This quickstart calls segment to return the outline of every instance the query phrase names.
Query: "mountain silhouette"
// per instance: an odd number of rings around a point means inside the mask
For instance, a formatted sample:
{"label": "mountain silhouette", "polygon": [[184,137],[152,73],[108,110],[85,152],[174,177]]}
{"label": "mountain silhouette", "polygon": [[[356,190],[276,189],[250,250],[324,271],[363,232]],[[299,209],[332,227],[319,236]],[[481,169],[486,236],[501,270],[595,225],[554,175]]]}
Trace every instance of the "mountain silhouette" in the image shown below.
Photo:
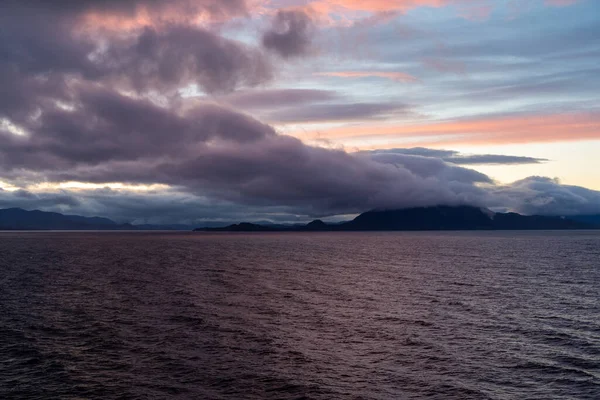
{"label": "mountain silhouette", "polygon": [[600,214],[596,214],[598,215],[578,215],[569,217],[569,219],[580,222],[593,225],[600,226]]}
{"label": "mountain silhouette", "polygon": [[[489,210],[468,206],[437,206],[390,210],[374,210],[361,214],[351,221],[334,224],[328,224],[318,219],[305,225],[275,225],[264,223],[251,223],[245,222],[222,227],[209,227],[194,229],[198,231],[257,232],[303,231],[308,232],[331,231],[408,231],[431,230],[552,230],[575,229],[600,229],[600,216],[551,217],[547,216],[525,216],[514,213],[494,213]],[[0,209],[0,230],[192,230],[188,225],[142,225],[120,224],[107,218],[70,215],[36,210],[28,211],[18,208]]]}
{"label": "mountain silhouette", "polygon": [[201,228],[196,231],[326,231],[411,231],[442,230],[553,230],[576,229],[599,229],[600,225],[561,217],[535,216],[526,216],[514,213],[495,213],[489,210],[470,206],[436,206],[434,207],[423,207],[394,210],[377,210],[366,212],[357,216],[354,220],[339,224],[329,225],[320,220],[316,220],[306,225],[289,227],[264,226],[255,224],[243,223],[220,228]]}
{"label": "mountain silhouette", "polygon": [[27,211],[20,208],[11,208],[7,209],[0,209],[0,230],[120,230],[135,229],[131,224],[118,224],[110,219],[98,217],[86,217],[74,215],[65,215],[53,212],[46,212],[37,210],[31,211]]}

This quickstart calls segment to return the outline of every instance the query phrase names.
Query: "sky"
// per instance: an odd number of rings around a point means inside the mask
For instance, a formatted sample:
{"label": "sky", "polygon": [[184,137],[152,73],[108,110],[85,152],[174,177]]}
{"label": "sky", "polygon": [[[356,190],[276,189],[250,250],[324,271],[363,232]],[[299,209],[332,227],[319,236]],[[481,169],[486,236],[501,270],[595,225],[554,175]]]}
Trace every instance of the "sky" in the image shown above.
{"label": "sky", "polygon": [[440,205],[473,205],[497,211],[547,215],[600,214],[600,2],[591,0],[58,0],[4,0],[0,2],[0,208],[17,207],[91,216],[98,215],[134,223],[201,223],[207,221],[259,221],[287,222],[343,218],[368,210]]}

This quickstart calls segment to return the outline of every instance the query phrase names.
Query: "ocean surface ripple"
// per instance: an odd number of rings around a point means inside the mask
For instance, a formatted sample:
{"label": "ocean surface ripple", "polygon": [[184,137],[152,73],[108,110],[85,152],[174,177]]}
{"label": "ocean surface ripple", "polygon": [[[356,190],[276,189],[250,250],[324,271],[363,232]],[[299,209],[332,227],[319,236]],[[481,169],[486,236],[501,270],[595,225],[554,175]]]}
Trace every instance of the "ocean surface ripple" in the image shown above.
{"label": "ocean surface ripple", "polygon": [[600,232],[505,232],[250,234],[0,232],[0,399],[585,399],[600,400]]}

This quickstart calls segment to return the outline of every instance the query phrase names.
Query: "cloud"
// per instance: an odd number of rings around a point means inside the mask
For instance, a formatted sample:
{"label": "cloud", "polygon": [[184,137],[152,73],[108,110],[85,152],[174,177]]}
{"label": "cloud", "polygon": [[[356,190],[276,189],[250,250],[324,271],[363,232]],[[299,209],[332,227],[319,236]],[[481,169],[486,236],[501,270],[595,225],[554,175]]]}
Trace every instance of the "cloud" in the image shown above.
{"label": "cloud", "polygon": [[136,224],[194,224],[200,227],[208,221],[225,225],[250,218],[251,220],[260,219],[276,222],[294,222],[299,220],[285,208],[272,208],[242,207],[238,205],[221,201],[216,202],[204,197],[178,191],[173,189],[167,190],[143,192],[144,193],[121,189],[100,188],[91,190],[39,190],[34,193],[23,190],[11,191],[0,190],[0,208],[19,207],[28,210],[40,209],[46,211],[88,216],[104,216],[121,223],[129,222]]}
{"label": "cloud", "polygon": [[370,152],[366,153],[370,159],[379,163],[400,166],[409,170],[423,179],[427,179],[433,177],[443,177],[444,180],[469,184],[480,183],[486,183],[490,184],[493,182],[489,177],[482,173],[469,169],[456,166],[450,165],[440,158],[419,156],[407,154],[387,152]]}
{"label": "cloud", "polygon": [[272,75],[271,67],[261,52],[231,40],[226,39],[206,30],[194,27],[176,25],[161,29],[145,28],[140,35],[131,40],[113,41],[107,50],[98,56],[98,63],[108,76],[117,79],[117,83],[128,83],[137,91],[164,90],[183,87],[190,84],[195,84],[210,93],[231,91],[241,86],[255,86],[271,79]]}
{"label": "cloud", "polygon": [[[70,181],[91,182],[159,183],[181,188],[187,192],[241,205],[293,207],[299,213],[315,215],[355,212],[382,206],[389,207],[431,204],[441,201],[453,204],[478,201],[481,191],[455,174],[443,174],[438,160],[432,160],[431,166],[436,172],[423,179],[424,166],[419,166],[418,173],[399,165],[385,164],[344,152],[309,146],[292,137],[278,134],[269,126],[230,109],[207,104],[180,113],[160,107],[148,101],[129,97],[95,87],[81,87],[74,101],[76,105],[73,109],[48,108],[26,126],[29,135],[23,137],[4,132],[0,134],[0,166],[2,176],[13,181],[36,180],[58,182]],[[456,167],[446,166],[454,171]]]}
{"label": "cloud", "polygon": [[[207,212],[208,205],[223,204],[215,208],[223,218],[240,219],[244,210],[262,218],[271,213],[311,217],[363,212],[372,208],[395,208],[444,204],[467,204],[505,208],[526,213],[592,213],[598,193],[581,188],[568,187],[540,178],[521,181],[511,185],[497,186],[484,174],[452,164],[447,160],[474,161],[451,150],[413,149],[354,154],[307,145],[292,137],[278,134],[269,126],[227,108],[206,104],[179,114],[148,102],[93,88],[82,90],[78,108],[71,110],[56,109],[40,117],[38,128],[30,125],[30,137],[1,136],[0,156],[2,176],[16,183],[50,181],[157,183],[169,185],[172,189],[158,193],[138,193],[104,190],[50,193],[17,192],[3,191],[4,205],[123,217],[148,218],[159,208],[164,215],[179,221],[218,216]],[[498,162],[498,156],[478,156],[490,161]]]}
{"label": "cloud", "polygon": [[536,164],[547,162],[547,159],[539,158],[516,156],[485,154],[482,155],[459,155],[452,157],[445,158],[444,160],[451,163],[459,165],[513,165]]}
{"label": "cloud", "polygon": [[319,2],[328,4],[333,8],[361,11],[374,12],[381,12],[393,10],[399,10],[406,11],[413,8],[422,7],[443,7],[457,1],[453,0],[372,0],[368,1],[354,0],[326,0]]}
{"label": "cloud", "polygon": [[307,106],[282,109],[265,114],[264,118],[273,123],[305,123],[360,120],[371,119],[384,119],[396,116],[407,115],[412,113],[411,107],[405,104],[391,103],[339,103],[337,104],[315,104]]}
{"label": "cloud", "polygon": [[600,139],[600,114],[592,111],[588,112],[512,115],[502,115],[476,118],[425,122],[417,124],[396,124],[376,125],[368,124],[343,126],[304,134],[305,138],[320,137],[338,140],[352,138],[369,138],[386,137],[389,141],[393,138],[413,138],[415,146],[421,144],[450,145],[466,144],[475,145],[555,142]]}
{"label": "cloud", "polygon": [[[404,102],[376,100],[358,101],[336,90],[316,89],[246,89],[270,82],[279,64],[292,65],[266,53],[289,60],[311,53],[316,17],[307,10],[289,9],[274,11],[272,24],[254,46],[236,39],[240,31],[220,31],[216,25],[224,20],[247,15],[252,6],[240,0],[112,1],[6,1],[0,5],[0,177],[9,184],[0,193],[0,204],[121,218],[146,219],[158,214],[177,221],[224,216],[236,220],[249,213],[277,219],[355,213],[375,208],[470,204],[534,211],[593,210],[595,192],[537,178],[499,187],[487,176],[460,165],[539,162],[544,160],[494,155],[464,155],[451,151],[435,154],[430,150],[393,151],[356,154],[308,145],[237,109],[254,111],[269,122],[314,122],[388,118],[412,111]],[[598,115],[593,113],[507,115],[401,125],[383,124],[359,124],[325,132],[325,136],[370,135],[434,138],[445,143],[501,143],[598,138]],[[404,10],[419,6],[445,6],[450,1],[341,1],[329,2],[330,10],[364,13]],[[367,65],[324,74],[345,78],[375,77],[410,82],[417,78],[403,73],[378,70]],[[132,189],[52,189],[52,184],[71,182],[101,184],[161,185],[161,189],[137,192]],[[208,95],[188,100],[178,94],[194,85]]]}
{"label": "cloud", "polygon": [[56,210],[66,210],[75,209],[82,205],[77,197],[63,191],[59,191],[52,193],[35,193],[25,190],[7,191],[3,189],[0,193],[0,208],[9,208],[18,207],[31,210],[33,209]]}
{"label": "cloud", "polygon": [[[77,95],[76,90],[83,82],[105,85],[121,91],[153,92],[163,95],[174,94],[179,89],[195,84],[209,93],[227,92],[244,86],[254,86],[272,79],[272,66],[261,50],[221,36],[197,25],[166,22],[159,27],[141,24],[139,28],[131,32],[101,32],[93,35],[79,32],[76,23],[81,14],[93,10],[113,11],[124,15],[135,14],[141,8],[155,7],[159,11],[167,2],[135,2],[65,1],[53,2],[53,8],[41,1],[27,2],[7,1],[0,5],[0,24],[4,31],[0,38],[0,117],[9,118],[15,125],[30,117],[41,108],[51,107],[60,102],[69,105]],[[234,7],[238,2],[203,2],[193,4],[213,11],[228,4]],[[187,2],[169,2],[172,6],[184,6]]]}
{"label": "cloud", "polygon": [[458,151],[437,149],[432,149],[419,147],[417,148],[408,148],[382,149],[363,152],[375,156],[401,154],[425,157],[438,158],[446,162],[458,165],[513,165],[538,164],[550,161],[546,159],[529,157],[491,154],[462,154]]}
{"label": "cloud", "polygon": [[[141,223],[196,223],[208,220],[234,221],[263,219],[277,221],[305,220],[312,217],[364,211],[369,208],[390,208],[440,204],[467,204],[484,206],[503,211],[514,211],[531,215],[571,215],[600,213],[600,192],[574,186],[563,185],[556,179],[532,177],[506,185],[495,185],[488,176],[472,170],[450,165],[441,159],[412,155],[387,153],[351,155],[343,152],[309,147],[291,138],[275,136],[268,150],[264,145],[255,145],[251,149],[264,152],[256,157],[252,152],[240,153],[251,148],[222,148],[218,151],[207,153],[201,158],[175,166],[180,182],[187,181],[188,186],[168,189],[141,191],[102,189],[59,190],[34,192],[26,190],[0,191],[0,208],[19,206],[28,209],[41,209],[66,213],[107,216],[117,220]],[[193,191],[193,184],[210,187],[212,192],[197,193]],[[439,150],[439,154],[452,154],[452,151]],[[202,174],[203,170],[210,167],[210,172]],[[427,153],[434,156],[436,150]],[[215,196],[217,188],[222,192]],[[148,171],[154,175],[158,170]]]}
{"label": "cloud", "polygon": [[418,82],[418,78],[408,74],[401,72],[370,71],[339,71],[335,72],[325,72],[315,73],[314,75],[320,76],[324,76],[344,78],[355,78],[376,77],[401,82],[409,83]]}
{"label": "cloud", "polygon": [[562,216],[590,214],[600,214],[600,192],[581,187],[561,184],[558,179],[534,176],[513,183],[509,185],[499,187],[492,190],[492,194],[497,201],[514,211],[529,215],[551,215]]}
{"label": "cloud", "polygon": [[325,102],[338,99],[342,96],[335,91],[331,90],[305,89],[267,89],[263,90],[254,90],[238,91],[228,95],[215,98],[220,102],[244,109],[249,110],[272,109],[284,107],[295,106],[320,102]]}
{"label": "cloud", "polygon": [[1,155],[0,162],[6,169],[13,170],[27,166],[44,169],[63,168],[80,164],[93,165],[113,161],[134,161],[144,157],[176,156],[194,152],[196,146],[216,138],[244,142],[275,133],[271,128],[249,117],[218,106],[208,104],[187,111],[181,115],[174,111],[157,106],[149,101],[136,99],[118,94],[112,91],[95,87],[82,87],[74,101],[75,105],[71,110],[58,107],[47,108],[26,126],[29,136],[19,136],[0,131]]}
{"label": "cloud", "polygon": [[35,15],[41,15],[45,18],[67,20],[87,28],[115,29],[120,30],[140,27],[163,22],[171,22],[208,20],[221,20],[245,15],[250,11],[246,0],[173,0],[167,1],[157,0],[58,0],[50,2],[43,0],[29,0],[25,2],[18,0],[5,0],[2,6],[7,12],[30,18]]}
{"label": "cloud", "polygon": [[314,28],[314,24],[311,17],[307,12],[300,10],[280,10],[274,16],[271,28],[264,33],[262,39],[262,43],[265,48],[275,53],[284,58],[290,58],[308,54],[310,50]]}
{"label": "cloud", "polygon": [[[458,16],[469,20],[480,21],[488,19],[490,15],[500,2],[495,2],[491,0],[371,0],[367,1],[361,0],[315,0],[311,1],[297,0],[284,0],[283,6],[304,6],[321,14],[330,16],[334,22],[343,16],[347,19],[359,20],[363,19],[370,22],[386,22],[390,20],[389,15],[394,16],[400,13],[406,13],[411,10],[424,7],[435,8],[451,7],[455,9]],[[577,4],[580,0],[544,0],[544,6],[561,7]],[[364,13],[371,13],[370,17],[364,17]]]}
{"label": "cloud", "polygon": [[265,90],[254,90],[240,91],[223,96],[216,96],[212,98],[222,104],[251,112],[262,120],[272,123],[309,123],[333,121],[353,121],[361,119],[386,119],[391,117],[408,115],[414,113],[409,105],[393,101],[377,103],[358,102],[334,90],[284,89],[267,89]]}
{"label": "cloud", "polygon": [[21,5],[25,8],[32,10],[40,9],[49,12],[53,12],[63,14],[78,14],[92,11],[129,15],[136,15],[136,13],[149,11],[162,12],[171,7],[178,7],[181,11],[204,10],[207,12],[222,12],[222,10],[226,10],[242,12],[246,10],[245,2],[241,0],[171,0],[167,2],[160,0],[55,0],[50,4],[45,0],[28,0],[26,8],[20,0],[8,0],[4,2],[7,7],[12,9]]}

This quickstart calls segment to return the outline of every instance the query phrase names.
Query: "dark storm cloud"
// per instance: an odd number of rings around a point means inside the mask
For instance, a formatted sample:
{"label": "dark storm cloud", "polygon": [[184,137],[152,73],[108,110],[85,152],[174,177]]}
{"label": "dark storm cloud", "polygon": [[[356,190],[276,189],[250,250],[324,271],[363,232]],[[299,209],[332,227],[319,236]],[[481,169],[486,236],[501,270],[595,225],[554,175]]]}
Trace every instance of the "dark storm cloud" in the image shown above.
{"label": "dark storm cloud", "polygon": [[[80,29],[77,19],[90,10],[109,10],[134,17],[139,7],[173,7],[185,5],[189,2],[106,2],[96,1],[78,2],[74,1],[52,2],[53,7],[49,7],[49,2],[41,1],[23,2],[5,1],[0,3],[0,118],[7,118],[16,123],[29,119],[37,112],[56,106],[57,100],[69,104],[77,94],[74,87],[77,83],[89,82],[120,90],[132,89],[141,92],[157,92],[161,94],[173,94],[186,85],[195,84],[207,92],[225,92],[245,86],[253,86],[271,79],[271,66],[260,50],[226,38],[196,25],[165,22],[160,28],[143,24],[126,34],[109,31],[90,34]],[[190,2],[195,7],[203,6],[208,10],[242,4],[242,2]]]}
{"label": "dark storm cloud", "polygon": [[18,207],[30,210],[37,209],[53,210],[60,209],[67,209],[76,208],[82,205],[81,201],[77,199],[77,197],[64,191],[61,191],[53,193],[34,193],[24,190],[17,190],[15,191],[0,191],[0,209]]}
{"label": "dark storm cloud", "polygon": [[[3,98],[0,102],[0,107],[16,110],[31,108],[33,103],[41,97],[64,97],[67,78],[85,79],[98,82],[110,81],[122,89],[129,87],[141,92],[152,90],[173,92],[186,85],[196,84],[207,92],[227,92],[242,86],[253,86],[271,79],[273,70],[261,52],[197,27],[181,26],[170,26],[159,31],[149,27],[133,37],[112,40],[102,51],[92,42],[72,38],[72,33],[57,35],[50,26],[47,32],[41,29],[32,37],[15,42],[9,34],[0,40],[0,67]],[[100,51],[91,57],[93,51]]]}
{"label": "dark storm cloud", "polygon": [[546,159],[520,156],[485,154],[478,154],[470,155],[462,154],[458,151],[438,149],[418,148],[397,148],[395,149],[385,149],[366,152],[374,156],[396,154],[410,155],[428,157],[438,158],[446,162],[459,165],[509,165],[538,164],[550,161]]}
{"label": "dark storm cloud", "polygon": [[97,78],[100,71],[87,57],[95,48],[94,44],[73,34],[72,28],[67,22],[55,19],[32,10],[30,15],[22,15],[7,6],[13,2],[0,3],[0,77],[0,117],[9,117],[14,120],[20,120],[26,118],[35,110],[59,99],[68,99],[69,95],[67,76],[73,74],[90,78]]}
{"label": "dark storm cloud", "polygon": [[[212,187],[222,196],[233,201],[248,201],[254,204],[277,204],[294,205],[305,212],[324,213],[354,212],[375,207],[393,207],[434,203],[442,199],[453,204],[477,200],[480,191],[468,183],[432,173],[429,179],[425,179],[404,166],[382,164],[366,158],[357,157],[345,152],[308,146],[294,138],[286,136],[275,136],[242,146],[231,145],[213,149],[200,157],[175,167],[172,175],[187,180],[190,187],[197,182],[204,188]],[[211,168],[211,173],[200,178],[198,172]]]}
{"label": "dark storm cloud", "polygon": [[137,37],[132,40],[113,43],[105,53],[98,57],[99,63],[109,76],[113,76],[122,81],[117,83],[131,84],[137,91],[176,89],[194,83],[210,93],[231,91],[241,86],[253,86],[266,81],[272,77],[271,67],[264,57],[262,53],[236,42],[221,37],[211,32],[196,27],[182,26],[172,26],[159,30],[147,28]]}
{"label": "dark storm cloud", "polygon": [[159,107],[148,101],[127,97],[108,90],[91,87],[79,88],[74,109],[64,109],[59,107],[47,108],[35,119],[23,126],[30,135],[19,136],[0,130],[0,164],[7,170],[23,168],[50,169],[61,169],[76,165],[92,165],[112,161],[134,161],[142,158],[185,157],[199,150],[208,141],[214,138],[242,142],[259,138],[266,135],[276,135],[272,128],[244,115],[222,107],[207,105],[189,110],[182,116],[171,110]]}
{"label": "dark storm cloud", "polygon": [[[141,160],[123,169],[117,164],[105,164],[91,168],[85,166],[66,171],[57,172],[62,180],[110,181],[117,180],[135,182],[159,182],[183,188],[187,191],[243,205],[262,206],[285,206],[305,215],[327,215],[358,211],[378,207],[400,207],[414,205],[431,205],[440,202],[451,204],[480,203],[484,193],[473,185],[474,181],[486,180],[484,176],[475,172],[445,165],[437,160],[424,160],[416,172],[401,164],[389,165],[346,153],[307,146],[298,140],[287,136],[275,135],[248,142],[228,141],[200,147],[194,156],[186,159],[173,159],[163,163],[153,163],[148,160]],[[407,167],[417,167],[406,162]],[[47,173],[51,178],[53,173]]]}
{"label": "dark storm cloud", "polygon": [[314,28],[314,24],[311,17],[305,12],[300,10],[281,10],[276,13],[272,23],[271,29],[265,32],[262,38],[262,43],[265,48],[285,58],[289,58],[307,54],[310,50]]}

